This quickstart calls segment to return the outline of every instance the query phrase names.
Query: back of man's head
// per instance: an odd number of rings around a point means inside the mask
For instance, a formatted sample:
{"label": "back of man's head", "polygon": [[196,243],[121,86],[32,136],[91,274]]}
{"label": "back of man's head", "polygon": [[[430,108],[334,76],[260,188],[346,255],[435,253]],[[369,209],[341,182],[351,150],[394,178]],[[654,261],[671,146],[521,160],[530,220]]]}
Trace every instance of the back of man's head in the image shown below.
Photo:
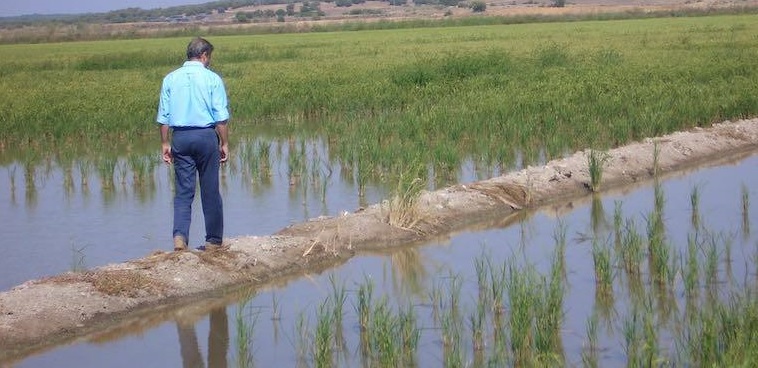
{"label": "back of man's head", "polygon": [[203,53],[207,53],[209,57],[213,50],[213,46],[210,42],[200,37],[198,37],[191,40],[187,47],[187,60],[198,59]]}

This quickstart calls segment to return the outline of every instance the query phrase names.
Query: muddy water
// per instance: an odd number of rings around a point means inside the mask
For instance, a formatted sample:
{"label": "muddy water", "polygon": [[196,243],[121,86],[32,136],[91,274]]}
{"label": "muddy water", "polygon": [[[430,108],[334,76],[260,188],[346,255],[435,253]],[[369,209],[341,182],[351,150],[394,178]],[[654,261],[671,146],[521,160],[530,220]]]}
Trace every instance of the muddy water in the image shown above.
{"label": "muddy water", "polygon": [[[298,338],[303,330],[312,338],[316,327],[318,306],[332,295],[330,277],[348,289],[343,324],[345,352],[334,355],[338,366],[361,366],[356,311],[356,288],[370,278],[375,284],[375,301],[385,294],[393,305],[413,304],[422,334],[416,358],[418,366],[440,366],[444,360],[440,332],[433,321],[430,294],[453,279],[461,280],[461,302],[470,311],[477,295],[475,260],[486,255],[495,265],[506,261],[533,265],[542,275],[548,272],[555,249],[555,234],[564,228],[567,241],[565,256],[567,290],[563,306],[562,345],[567,365],[580,365],[588,318],[594,313],[599,314],[599,360],[602,366],[625,366],[622,323],[629,309],[630,293],[623,283],[615,283],[613,307],[605,310],[596,298],[591,239],[610,239],[614,210],[619,203],[624,218],[634,219],[644,233],[645,222],[654,208],[655,190],[651,185],[605,195],[595,201],[579,200],[558,210],[546,209],[511,220],[493,219],[493,223],[452,235],[448,238],[392,252],[357,256],[342,267],[259,290],[255,294],[231,295],[229,303],[209,314],[170,313],[135,327],[127,327],[108,335],[55,348],[20,361],[17,366],[173,366],[209,363],[209,366],[240,365],[248,360],[258,367],[298,365],[301,348],[313,346],[312,340]],[[136,200],[128,189],[107,200],[92,186],[87,194],[80,190],[68,195],[55,182],[58,174],[52,173],[37,188],[33,204],[17,185],[15,193],[4,188],[2,196],[13,195],[9,211],[3,209],[2,227],[13,257],[2,259],[3,280],[9,286],[28,278],[64,271],[83,261],[89,266],[141,256],[170,239],[165,230],[169,226],[170,194],[169,177],[161,167],[156,174],[155,192],[149,201]],[[697,189],[702,224],[711,232],[724,234],[730,245],[726,262],[726,249],[720,249],[719,277],[725,282],[739,283],[755,279],[756,238],[751,228],[755,216],[744,220],[742,189],[748,193],[748,216],[758,213],[755,197],[758,157],[754,156],[732,165],[704,169],[663,180],[658,187],[664,198],[663,210],[667,238],[682,258],[688,234],[693,230],[691,196]],[[314,192],[290,191],[286,165],[279,163],[271,176],[273,185],[257,194],[240,178],[228,181],[224,190],[227,201],[230,235],[267,234],[293,221],[357,207],[361,203],[352,184],[332,177],[325,206]],[[465,327],[463,352],[467,362],[475,359]],[[662,350],[673,348],[666,330],[661,332]],[[242,331],[253,331],[247,345],[240,336]],[[297,327],[300,317],[306,321],[304,330]],[[368,196],[382,197],[380,187]],[[683,296],[680,288],[673,294],[678,301]],[[305,359],[312,364],[312,352],[306,352]],[[82,252],[72,248],[86,246]]]}

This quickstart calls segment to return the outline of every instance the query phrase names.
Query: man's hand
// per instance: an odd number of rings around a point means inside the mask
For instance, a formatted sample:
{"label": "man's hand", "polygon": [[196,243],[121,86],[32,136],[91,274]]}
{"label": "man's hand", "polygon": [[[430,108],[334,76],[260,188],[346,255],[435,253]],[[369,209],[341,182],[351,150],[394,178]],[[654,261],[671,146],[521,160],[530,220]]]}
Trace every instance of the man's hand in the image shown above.
{"label": "man's hand", "polygon": [[227,121],[216,122],[215,129],[219,139],[220,149],[220,160],[222,164],[227,161],[229,157],[228,138],[228,132]]}
{"label": "man's hand", "polygon": [[163,161],[167,164],[171,164],[173,160],[172,161],[172,157],[171,146],[169,142],[169,127],[165,124],[160,124],[159,129],[161,138],[162,152],[162,157]]}
{"label": "man's hand", "polygon": [[227,144],[225,144],[220,146],[220,162],[223,163],[227,161],[229,156],[229,149]]}
{"label": "man's hand", "polygon": [[170,144],[162,144],[162,157],[163,161],[167,164],[171,164],[172,162],[172,155],[171,148]]}

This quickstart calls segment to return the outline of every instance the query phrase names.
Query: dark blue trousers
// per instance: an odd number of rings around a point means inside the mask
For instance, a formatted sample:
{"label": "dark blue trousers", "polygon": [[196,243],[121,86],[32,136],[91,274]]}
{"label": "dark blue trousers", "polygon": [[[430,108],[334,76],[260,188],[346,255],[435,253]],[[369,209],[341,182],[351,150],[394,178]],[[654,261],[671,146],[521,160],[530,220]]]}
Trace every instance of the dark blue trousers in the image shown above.
{"label": "dark blue trousers", "polygon": [[202,209],[205,221],[206,243],[221,244],[223,236],[223,205],[219,185],[220,153],[218,137],[213,127],[204,129],[174,129],[172,135],[172,152],[175,175],[174,220],[173,236],[181,235],[189,242],[189,233],[193,203],[196,190],[196,184],[199,180]]}

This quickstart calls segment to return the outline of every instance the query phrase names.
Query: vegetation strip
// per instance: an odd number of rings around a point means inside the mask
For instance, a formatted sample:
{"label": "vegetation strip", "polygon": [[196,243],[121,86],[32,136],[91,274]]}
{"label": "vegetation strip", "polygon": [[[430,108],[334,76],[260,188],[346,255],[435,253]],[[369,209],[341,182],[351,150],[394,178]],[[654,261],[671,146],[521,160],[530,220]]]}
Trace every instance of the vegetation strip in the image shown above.
{"label": "vegetation strip", "polygon": [[[197,252],[159,253],[138,260],[103,267],[90,271],[84,279],[31,281],[0,295],[0,359],[5,360],[105,329],[110,325],[130,320],[130,315],[145,315],[154,309],[188,302],[192,299],[211,295],[227,288],[245,285],[262,285],[285,275],[297,274],[312,267],[328,267],[344,261],[360,250],[403,244],[449,233],[483,218],[518,213],[514,207],[463,184],[431,192],[423,192],[415,203],[417,214],[422,217],[413,230],[390,226],[385,216],[389,204],[379,203],[355,213],[332,218],[317,219],[289,227],[272,236],[230,239],[231,245],[229,252],[208,262]],[[753,152],[758,141],[758,119],[717,124],[710,128],[678,133],[610,150],[604,167],[602,189],[608,190],[652,179],[654,172],[663,175],[707,163],[714,163]],[[521,202],[506,192],[500,193],[525,208],[531,209],[589,196],[590,176],[586,152],[578,152],[570,157],[477,183],[492,188],[520,188],[527,194]],[[117,273],[126,270],[137,283],[129,283],[129,293],[119,293],[112,290],[116,285],[109,284],[107,295],[88,283],[101,272],[110,275]],[[135,289],[147,285],[140,280],[152,280],[160,284],[161,293],[142,293]],[[341,286],[334,284],[335,293],[340,294]],[[314,248],[306,257],[302,255],[307,248]]]}

